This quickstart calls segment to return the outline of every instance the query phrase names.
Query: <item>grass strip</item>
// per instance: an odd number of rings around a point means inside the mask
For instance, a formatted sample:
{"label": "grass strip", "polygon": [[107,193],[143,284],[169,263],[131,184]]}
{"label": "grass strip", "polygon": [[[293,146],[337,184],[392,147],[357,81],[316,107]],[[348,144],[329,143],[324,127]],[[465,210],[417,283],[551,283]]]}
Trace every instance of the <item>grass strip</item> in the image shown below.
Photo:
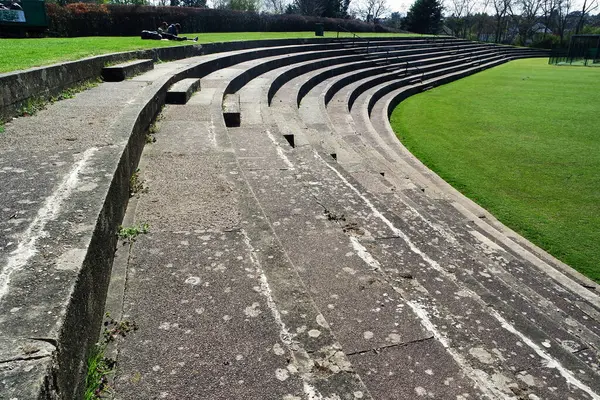
{"label": "grass strip", "polygon": [[558,258],[594,280],[600,282],[600,158],[600,114],[597,109],[600,99],[600,70],[595,68],[550,66],[545,59],[525,59],[511,62],[409,98],[395,109],[390,122],[400,141],[427,166],[465,195],[488,210],[506,225]]}
{"label": "grass strip", "polygon": [[[117,52],[139,50],[188,44],[195,44],[191,41],[186,42],[146,40],[142,40],[138,35],[134,37],[88,37],[66,38],[16,39],[0,39],[0,73],[75,60],[87,57]],[[182,34],[188,37],[199,37],[198,43],[203,43],[252,40],[303,38],[315,38],[314,32],[229,32],[227,33],[218,33]],[[360,37],[379,37],[422,36],[411,34],[360,33]],[[325,38],[337,38],[337,32],[325,32]],[[340,31],[340,37],[351,37],[350,33]]]}

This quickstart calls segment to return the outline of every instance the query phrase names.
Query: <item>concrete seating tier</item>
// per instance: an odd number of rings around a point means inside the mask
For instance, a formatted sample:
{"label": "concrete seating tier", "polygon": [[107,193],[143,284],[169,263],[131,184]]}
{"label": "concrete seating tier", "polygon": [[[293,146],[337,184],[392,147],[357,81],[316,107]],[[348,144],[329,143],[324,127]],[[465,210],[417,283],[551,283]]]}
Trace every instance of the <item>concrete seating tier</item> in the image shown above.
{"label": "concrete seating tier", "polygon": [[[81,243],[94,243],[87,251],[57,235],[45,245],[58,249],[42,255],[71,273],[60,277],[75,295],[57,294],[53,304],[64,303],[63,318],[46,317],[43,324],[29,325],[50,307],[45,301],[31,304],[24,288],[38,291],[41,297],[56,290],[29,278],[38,264],[13,264],[0,304],[2,356],[12,368],[0,370],[0,384],[11,397],[73,398],[82,391],[79,378],[100,324],[102,303],[109,291],[105,309],[116,319],[135,319],[138,330],[116,344],[117,369],[112,384],[115,398],[226,398],[320,399],[509,398],[572,399],[599,398],[598,359],[600,302],[595,285],[515,234],[443,182],[404,149],[389,127],[388,115],[407,96],[520,57],[546,55],[539,52],[454,39],[389,39],[289,45],[228,52],[155,65],[155,69],[124,82],[103,84],[74,98],[81,101],[122,90],[111,106],[123,108],[117,117],[107,118],[109,137],[97,135],[62,148],[65,165],[49,174],[57,182],[74,182],[73,190],[87,199],[87,206],[59,209],[46,219],[50,221],[80,221],[70,229]],[[124,214],[129,176],[139,167],[146,190],[129,202],[124,224],[149,224],[149,232],[117,250],[109,290],[107,285],[116,228]],[[145,127],[164,103],[169,86],[186,78],[201,79],[201,88],[184,104],[165,105],[154,134],[157,141],[142,148]],[[37,205],[21,205],[19,196],[5,196],[6,209],[27,208],[21,234],[34,217]],[[69,103],[59,102],[35,118],[67,118]],[[26,119],[7,124],[7,132],[27,141]],[[103,249],[102,263],[73,256]],[[41,341],[45,344],[35,360],[22,352]],[[57,185],[48,180],[38,195],[52,197]],[[84,115],[71,128],[73,132],[98,118]],[[11,184],[16,188],[20,173],[8,170]],[[83,294],[92,287],[97,293],[82,304]],[[93,211],[110,208],[99,221]],[[107,153],[88,155],[90,146]],[[67,168],[74,153],[76,170]],[[88,327],[85,336],[73,328]],[[118,191],[107,200],[106,189]],[[73,196],[62,189],[60,199]]]}

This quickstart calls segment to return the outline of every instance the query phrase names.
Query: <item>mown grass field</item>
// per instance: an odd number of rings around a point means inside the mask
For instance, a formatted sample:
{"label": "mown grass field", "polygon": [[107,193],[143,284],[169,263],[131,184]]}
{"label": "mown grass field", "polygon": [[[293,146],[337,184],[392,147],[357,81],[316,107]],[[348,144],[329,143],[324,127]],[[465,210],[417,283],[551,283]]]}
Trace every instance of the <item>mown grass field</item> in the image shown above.
{"label": "mown grass field", "polygon": [[391,118],[391,124],[403,144],[431,169],[464,194],[488,210],[506,225],[589,277],[600,283],[600,82],[600,68],[549,66],[546,59],[527,59],[512,62],[409,98],[396,108]]}
{"label": "mown grass field", "polygon": [[[185,44],[194,44],[190,41],[185,42],[144,40],[137,37],[89,37],[67,38],[17,39],[0,39],[0,73],[80,59],[86,57],[116,52],[144,49]],[[315,38],[314,32],[230,32],[228,33],[203,33],[199,34],[189,33],[181,35],[191,37],[199,36],[198,43],[286,38]],[[420,36],[411,34],[360,33],[360,37],[387,36]],[[333,38],[337,36],[337,32],[325,32],[324,38]],[[350,33],[340,32],[340,37],[350,37]]]}

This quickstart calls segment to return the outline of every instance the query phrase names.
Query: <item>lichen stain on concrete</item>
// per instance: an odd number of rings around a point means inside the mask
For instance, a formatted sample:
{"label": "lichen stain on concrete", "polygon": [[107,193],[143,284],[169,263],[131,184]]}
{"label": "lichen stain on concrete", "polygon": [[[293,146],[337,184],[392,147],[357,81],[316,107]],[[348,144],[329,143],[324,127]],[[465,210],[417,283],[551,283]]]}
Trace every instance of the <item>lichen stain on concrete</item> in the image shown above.
{"label": "lichen stain on concrete", "polygon": [[8,293],[10,280],[12,274],[22,269],[33,256],[38,252],[37,247],[37,241],[48,234],[45,230],[47,223],[57,218],[64,202],[78,186],[80,181],[80,175],[87,164],[98,149],[96,148],[89,148],[83,153],[79,159],[50,196],[45,199],[44,203],[29,226],[22,234],[18,245],[16,249],[12,251],[6,263],[0,272],[0,300]]}
{"label": "lichen stain on concrete", "polygon": [[287,380],[289,377],[289,372],[285,369],[278,369],[275,371],[275,375],[278,380],[283,381]]}
{"label": "lichen stain on concrete", "polygon": [[273,350],[274,354],[281,356],[285,354],[285,350],[283,348],[279,343],[275,343],[273,346]]}
{"label": "lichen stain on concrete", "polygon": [[201,282],[200,278],[196,276],[192,276],[192,277],[187,278],[184,283],[194,286],[195,286],[201,283]]}
{"label": "lichen stain on concrete", "polygon": [[246,316],[254,318],[258,316],[262,311],[259,309],[260,305],[258,302],[254,302],[252,305],[245,308],[244,313]]}
{"label": "lichen stain on concrete", "polygon": [[329,325],[328,323],[322,314],[318,314],[316,318],[316,321],[318,325],[326,329],[329,329]]}
{"label": "lichen stain on concrete", "polygon": [[469,354],[470,354],[482,363],[487,364],[491,364],[495,361],[492,355],[482,347],[474,347],[469,350]]}
{"label": "lichen stain on concrete", "polygon": [[308,335],[312,338],[318,338],[320,336],[321,332],[319,330],[315,329],[312,329],[308,331]]}
{"label": "lichen stain on concrete", "polygon": [[82,264],[87,252],[85,249],[72,249],[59,256],[54,267],[59,270],[66,270],[77,271],[81,264]]}

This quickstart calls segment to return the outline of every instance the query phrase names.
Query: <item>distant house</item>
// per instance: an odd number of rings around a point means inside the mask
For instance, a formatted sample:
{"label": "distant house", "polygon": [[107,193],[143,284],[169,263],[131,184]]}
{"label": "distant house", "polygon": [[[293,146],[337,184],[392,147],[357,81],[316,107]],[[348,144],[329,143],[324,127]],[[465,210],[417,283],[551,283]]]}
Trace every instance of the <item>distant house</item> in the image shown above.
{"label": "distant house", "polygon": [[539,22],[534,25],[533,25],[531,29],[531,33],[534,35],[539,34],[545,34],[543,33],[549,34],[553,34],[552,30],[548,28],[545,24]]}

